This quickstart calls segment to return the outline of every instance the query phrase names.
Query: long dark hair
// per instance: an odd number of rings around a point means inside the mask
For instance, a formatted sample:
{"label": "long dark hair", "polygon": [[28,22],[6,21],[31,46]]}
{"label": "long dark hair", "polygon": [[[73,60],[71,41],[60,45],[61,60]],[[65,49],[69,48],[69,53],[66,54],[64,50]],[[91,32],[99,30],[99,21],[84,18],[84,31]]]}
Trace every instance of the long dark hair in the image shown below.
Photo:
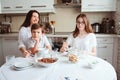
{"label": "long dark hair", "polygon": [[30,10],[27,14],[25,19],[23,23],[20,27],[21,29],[22,26],[27,27],[31,26],[30,25],[30,21],[32,17],[33,13],[37,13],[39,17],[39,22],[37,23],[40,23],[40,13],[38,11],[34,10]]}
{"label": "long dark hair", "polygon": [[[85,14],[80,14],[76,17],[76,23],[78,19],[78,18],[82,18],[84,22],[85,26],[85,31],[88,33],[93,33],[93,31],[91,25],[90,25],[88,20]],[[77,28],[77,24],[76,27],[74,31],[73,32],[73,36],[74,38],[78,36],[79,32],[79,29]]]}

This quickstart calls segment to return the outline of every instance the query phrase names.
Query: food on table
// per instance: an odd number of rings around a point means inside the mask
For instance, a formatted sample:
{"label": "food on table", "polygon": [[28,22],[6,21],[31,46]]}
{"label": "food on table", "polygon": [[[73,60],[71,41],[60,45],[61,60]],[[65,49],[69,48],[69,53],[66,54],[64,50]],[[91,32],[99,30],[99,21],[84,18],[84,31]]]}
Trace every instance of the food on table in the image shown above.
{"label": "food on table", "polygon": [[57,61],[57,59],[53,58],[41,58],[43,59],[38,59],[38,62],[51,63],[53,63]]}
{"label": "food on table", "polygon": [[78,57],[76,55],[72,54],[70,54],[69,57],[69,61],[73,62],[77,62],[78,61]]}

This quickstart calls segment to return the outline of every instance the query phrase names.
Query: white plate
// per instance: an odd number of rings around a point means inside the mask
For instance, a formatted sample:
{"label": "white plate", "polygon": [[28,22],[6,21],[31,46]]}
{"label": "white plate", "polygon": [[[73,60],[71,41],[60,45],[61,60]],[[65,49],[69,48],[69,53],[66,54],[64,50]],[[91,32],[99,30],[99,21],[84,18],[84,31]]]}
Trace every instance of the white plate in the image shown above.
{"label": "white plate", "polygon": [[25,61],[23,62],[17,62],[12,66],[18,67],[16,68],[21,68],[28,67],[34,65],[32,63]]}
{"label": "white plate", "polygon": [[20,68],[13,66],[13,69],[18,71],[28,69],[34,66],[31,66]]}
{"label": "white plate", "polygon": [[15,64],[14,62],[13,69],[18,70],[24,70],[32,67],[34,65],[32,63],[28,62],[16,62]]}
{"label": "white plate", "polygon": [[12,68],[16,70],[21,70],[29,68],[33,66],[33,64],[31,60],[26,58],[18,57],[20,58],[16,58],[13,64]]}

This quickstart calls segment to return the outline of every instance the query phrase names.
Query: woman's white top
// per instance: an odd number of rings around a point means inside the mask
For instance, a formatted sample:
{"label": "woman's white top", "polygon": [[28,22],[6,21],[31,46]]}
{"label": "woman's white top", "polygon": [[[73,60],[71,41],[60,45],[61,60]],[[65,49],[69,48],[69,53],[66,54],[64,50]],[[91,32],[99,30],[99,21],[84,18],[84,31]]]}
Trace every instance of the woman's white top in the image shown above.
{"label": "woman's white top", "polygon": [[21,27],[21,28],[19,32],[18,41],[18,48],[25,47],[27,49],[28,49],[27,46],[27,40],[30,36],[31,38],[31,28],[29,27]]}
{"label": "woman's white top", "polygon": [[95,47],[96,47],[97,43],[95,34],[94,33],[90,33],[84,37],[78,37],[74,38],[73,35],[74,34],[70,34],[67,39],[66,42],[67,40],[67,42],[71,47],[79,49],[79,50],[92,51],[92,48]]}
{"label": "woman's white top", "polygon": [[[41,50],[39,49],[44,48],[48,45],[50,45],[50,44],[46,36],[44,35],[42,35],[40,39],[40,41],[38,45],[38,50]],[[34,40],[30,37],[29,39],[28,37],[27,44],[28,48],[34,47],[36,41]]]}

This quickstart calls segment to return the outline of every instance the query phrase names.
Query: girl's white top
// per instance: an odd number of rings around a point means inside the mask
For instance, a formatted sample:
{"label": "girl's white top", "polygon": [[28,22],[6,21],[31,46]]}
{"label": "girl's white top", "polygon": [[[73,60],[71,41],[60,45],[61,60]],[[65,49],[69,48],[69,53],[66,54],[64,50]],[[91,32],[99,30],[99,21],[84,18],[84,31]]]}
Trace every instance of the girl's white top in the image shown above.
{"label": "girl's white top", "polygon": [[91,51],[92,51],[92,48],[95,47],[96,47],[97,43],[95,34],[93,33],[89,33],[87,36],[83,37],[78,37],[74,38],[72,34],[69,35],[66,41],[72,48],[76,48],[80,50]]}

